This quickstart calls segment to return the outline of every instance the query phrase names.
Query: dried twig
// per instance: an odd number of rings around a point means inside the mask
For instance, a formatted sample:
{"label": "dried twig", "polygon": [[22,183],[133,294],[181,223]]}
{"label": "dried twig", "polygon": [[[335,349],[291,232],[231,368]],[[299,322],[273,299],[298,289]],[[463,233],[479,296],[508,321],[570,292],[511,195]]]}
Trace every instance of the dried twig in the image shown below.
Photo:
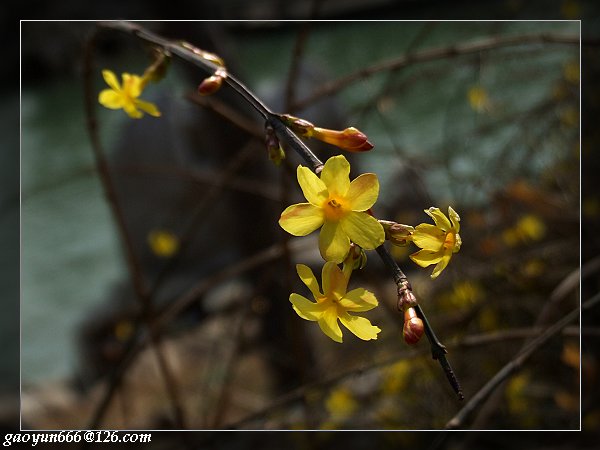
{"label": "dried twig", "polygon": [[151,343],[171,404],[176,424],[178,428],[185,428],[185,417],[172,373],[161,347],[160,336],[154,332],[150,324],[153,313],[153,307],[150,294],[144,282],[140,263],[134,250],[133,243],[125,222],[125,216],[118,198],[108,163],[104,155],[98,132],[97,121],[95,113],[95,97],[93,92],[92,73],[92,65],[94,45],[97,30],[94,30],[86,43],[84,58],[85,107],[88,131],[92,145],[96,166],[109,204],[115,220],[124,249],[127,264],[134,289],[142,311],[141,318],[148,328]]}
{"label": "dried twig", "polygon": [[590,309],[600,302],[600,293],[598,293],[548,328],[544,332],[527,344],[524,348],[475,394],[455,416],[446,424],[446,428],[451,429],[455,429],[464,427],[466,422],[470,417],[489,397],[496,389],[500,385],[513,374],[518,371],[529,358],[551,338],[562,331],[569,323],[579,318],[580,314],[584,310]]}
{"label": "dried twig", "polygon": [[458,57],[504,47],[528,44],[549,44],[580,45],[580,36],[545,33],[536,34],[518,35],[486,38],[466,43],[447,46],[419,51],[381,62],[364,68],[324,84],[309,96],[293,105],[295,110],[301,110],[312,104],[336,93],[357,81],[367,78],[380,72],[398,70],[407,66],[428,61]]}

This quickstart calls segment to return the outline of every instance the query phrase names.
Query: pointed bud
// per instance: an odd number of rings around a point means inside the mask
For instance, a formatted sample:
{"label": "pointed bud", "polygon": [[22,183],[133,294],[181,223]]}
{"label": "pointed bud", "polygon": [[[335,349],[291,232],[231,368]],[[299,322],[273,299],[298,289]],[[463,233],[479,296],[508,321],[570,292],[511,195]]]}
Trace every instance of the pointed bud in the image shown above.
{"label": "pointed bud", "polygon": [[217,55],[201,49],[185,41],[181,41],[180,43],[182,47],[183,47],[204,59],[216,65],[221,67],[225,67],[225,64],[222,58]]}
{"label": "pointed bud", "polygon": [[397,223],[391,221],[379,220],[379,223],[383,226],[385,233],[386,239],[390,241],[393,244],[399,246],[405,246],[409,244],[412,240],[412,234],[414,231],[414,227],[407,225]]}
{"label": "pointed bud", "polygon": [[370,150],[374,147],[368,140],[367,136],[356,128],[352,127],[347,128],[342,131],[332,130],[315,127],[312,134],[313,137],[322,141],[336,146],[344,150],[355,152],[361,152]]}
{"label": "pointed bud", "polygon": [[407,308],[404,313],[404,318],[405,320],[403,330],[403,336],[406,343],[410,345],[414,345],[420,340],[424,333],[424,325],[422,320],[418,317],[414,308]]}
{"label": "pointed bud", "polygon": [[353,270],[361,269],[365,267],[367,262],[367,257],[366,253],[364,249],[354,243],[351,243],[350,250],[343,263],[351,266]]}
{"label": "pointed bud", "polygon": [[287,114],[281,114],[280,118],[286,126],[299,136],[308,138],[312,136],[314,125],[310,122],[300,118]]}
{"label": "pointed bud", "polygon": [[219,90],[221,86],[223,81],[227,77],[227,73],[224,69],[220,69],[215,72],[215,74],[203,80],[201,84],[198,87],[198,93],[201,95],[209,95],[214,93]]}
{"label": "pointed bud", "polygon": [[142,76],[144,85],[148,82],[156,83],[163,79],[165,76],[170,63],[170,54],[167,50],[155,49],[155,60],[152,65],[147,68]]}
{"label": "pointed bud", "polygon": [[281,162],[286,156],[284,151],[280,144],[279,140],[276,135],[272,126],[267,123],[265,126],[265,142],[267,149],[269,158],[275,165],[279,166]]}
{"label": "pointed bud", "polygon": [[400,310],[405,310],[410,307],[413,307],[417,305],[417,300],[408,281],[404,280],[401,284],[398,289],[398,299],[397,308]]}

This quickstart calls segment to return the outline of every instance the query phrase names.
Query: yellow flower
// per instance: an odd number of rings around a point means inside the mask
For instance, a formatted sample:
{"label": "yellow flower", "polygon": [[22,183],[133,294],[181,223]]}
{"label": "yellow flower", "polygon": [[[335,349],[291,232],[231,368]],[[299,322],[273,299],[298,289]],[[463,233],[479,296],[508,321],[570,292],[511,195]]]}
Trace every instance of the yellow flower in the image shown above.
{"label": "yellow flower", "polygon": [[140,100],[138,98],[141,94],[147,81],[145,78],[127,73],[122,73],[122,87],[119,83],[115,74],[109,70],[103,70],[102,73],[104,79],[110,88],[100,92],[98,100],[105,107],[111,109],[123,109],[132,118],[141,118],[143,115],[143,111],[155,117],[159,117],[161,114],[153,103]]}
{"label": "yellow flower", "polygon": [[337,388],[331,391],[325,402],[326,409],[334,420],[342,420],[351,416],[358,408],[358,403],[354,398],[351,391],[347,388],[341,387],[342,388]]}
{"label": "yellow flower", "polygon": [[369,320],[365,318],[349,314],[349,312],[362,312],[371,310],[377,306],[378,302],[374,294],[362,288],[358,288],[346,293],[349,277],[334,262],[326,262],[322,270],[322,277],[323,293],[321,293],[318,282],[310,268],[299,263],[296,267],[299,277],[312,293],[315,299],[316,303],[296,293],[292,293],[289,298],[297,314],[303,319],[317,322],[323,332],[334,341],[342,343],[342,332],[338,324],[338,320],[349,330],[359,338],[365,340],[377,339],[377,334],[381,331],[379,327],[373,326]]}
{"label": "yellow flower", "polygon": [[434,279],[443,271],[450,261],[452,254],[458,252],[461,245],[459,216],[450,206],[448,209],[450,220],[441,212],[439,208],[432,207],[424,212],[434,219],[435,225],[427,224],[421,224],[416,226],[412,236],[412,240],[421,250],[409,256],[416,263],[422,267],[426,267],[432,264],[437,264],[431,276]]}
{"label": "yellow flower", "polygon": [[179,241],[177,236],[169,231],[159,230],[152,230],[148,236],[148,242],[153,253],[158,256],[167,258],[173,256],[178,251],[179,245]]}
{"label": "yellow flower", "polygon": [[491,102],[488,95],[486,90],[480,86],[474,86],[469,89],[467,96],[472,109],[478,112],[483,112],[489,110],[491,106]]}
{"label": "yellow flower", "polygon": [[307,168],[300,165],[297,170],[298,181],[308,203],[301,203],[289,206],[282,213],[278,224],[285,230],[294,236],[305,236],[321,227],[319,239],[319,247],[322,257],[327,261],[342,263],[349,250],[351,241],[363,248],[369,250],[374,249],[384,242],[385,234],[381,224],[365,211],[369,210],[377,200],[379,189],[379,183],[376,175],[371,173],[363,174],[350,182],[349,177],[350,165],[344,156],[338,155],[327,160],[322,171],[320,178]]}

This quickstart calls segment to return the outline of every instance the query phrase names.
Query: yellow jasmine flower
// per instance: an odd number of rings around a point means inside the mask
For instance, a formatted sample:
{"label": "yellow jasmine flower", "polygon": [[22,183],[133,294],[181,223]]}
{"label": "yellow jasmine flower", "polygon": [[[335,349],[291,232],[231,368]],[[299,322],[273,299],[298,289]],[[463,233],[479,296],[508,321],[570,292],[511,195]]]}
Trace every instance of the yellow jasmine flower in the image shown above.
{"label": "yellow jasmine flower", "polygon": [[434,221],[436,225],[426,224],[421,224],[416,226],[412,236],[412,240],[421,250],[409,256],[416,263],[422,267],[426,267],[432,264],[437,264],[431,276],[432,279],[436,278],[445,268],[448,264],[451,258],[452,254],[458,252],[461,245],[459,216],[450,206],[448,209],[450,220],[441,212],[439,208],[432,207],[425,211]]}
{"label": "yellow jasmine flower", "polygon": [[322,257],[327,261],[341,263],[349,251],[351,241],[364,249],[372,250],[384,243],[385,235],[382,225],[366,211],[370,209],[376,201],[379,193],[379,183],[376,175],[371,173],[363,174],[350,182],[349,177],[350,165],[344,156],[339,155],[328,159],[319,177],[306,167],[299,166],[297,170],[297,178],[304,195],[308,202],[291,205],[282,212],[279,223],[284,230],[295,236],[305,236],[321,227],[319,239],[319,247]]}
{"label": "yellow jasmine flower", "polygon": [[362,312],[371,310],[377,306],[378,302],[374,294],[362,288],[358,288],[346,293],[349,276],[347,269],[343,272],[334,262],[326,262],[322,270],[322,279],[323,293],[321,293],[318,282],[310,268],[299,263],[296,267],[298,275],[305,285],[309,288],[315,299],[316,303],[296,293],[292,293],[289,298],[297,314],[305,320],[316,321],[323,332],[334,341],[342,343],[342,332],[338,324],[338,320],[349,330],[359,338],[365,340],[377,339],[377,334],[381,331],[379,327],[373,326],[369,320],[365,318],[349,314],[349,312]]}
{"label": "yellow jasmine flower", "polygon": [[147,81],[144,77],[127,73],[122,73],[122,86],[118,81],[116,76],[111,70],[103,70],[102,73],[104,79],[110,88],[100,92],[98,100],[105,107],[111,109],[123,109],[132,118],[141,118],[143,115],[143,111],[155,117],[159,117],[161,114],[153,103],[148,102],[138,99],[142,92]]}

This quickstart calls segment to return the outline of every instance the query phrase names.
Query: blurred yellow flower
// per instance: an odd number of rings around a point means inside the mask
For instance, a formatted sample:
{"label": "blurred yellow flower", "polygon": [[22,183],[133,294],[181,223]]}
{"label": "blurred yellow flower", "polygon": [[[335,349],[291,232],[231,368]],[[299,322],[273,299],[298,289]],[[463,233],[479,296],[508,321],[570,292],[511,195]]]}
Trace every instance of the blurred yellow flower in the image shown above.
{"label": "blurred yellow flower", "polygon": [[505,394],[509,409],[514,414],[524,413],[528,408],[528,400],[526,396],[529,383],[529,377],[525,374],[518,374],[511,378],[506,387]]}
{"label": "blurred yellow flower", "polygon": [[176,253],[179,247],[179,241],[176,235],[168,231],[162,230],[152,230],[148,236],[148,242],[152,251],[156,256],[168,258],[169,257]]}
{"label": "blurred yellow flower", "polygon": [[413,367],[410,361],[406,360],[401,360],[382,371],[384,376],[381,387],[384,394],[393,394],[401,392],[409,385],[411,372]]}
{"label": "blurred yellow flower", "polygon": [[371,173],[362,174],[351,182],[349,179],[350,165],[344,156],[340,155],[328,159],[319,177],[306,167],[299,166],[297,170],[297,178],[304,195],[308,202],[291,205],[282,212],[279,223],[284,230],[295,236],[305,236],[321,227],[319,238],[320,253],[325,260],[341,263],[348,253],[351,241],[364,249],[372,250],[384,243],[385,235],[382,225],[367,212],[376,202],[379,191],[379,183],[376,175]]}
{"label": "blurred yellow flower", "polygon": [[576,19],[580,18],[581,14],[581,3],[577,0],[564,0],[562,3],[560,8],[562,16],[566,19]]}
{"label": "blurred yellow flower", "polygon": [[487,92],[483,87],[479,86],[472,86],[468,91],[467,95],[469,103],[472,109],[478,112],[483,112],[489,110],[491,106],[491,102]]}
{"label": "blurred yellow flower", "polygon": [[358,404],[349,389],[341,387],[342,388],[337,388],[331,391],[325,402],[326,408],[332,418],[339,420],[349,417],[358,409]]}
{"label": "blurred yellow flower", "polygon": [[580,79],[579,60],[573,60],[565,64],[563,68],[563,74],[566,81],[573,84],[578,84]]}
{"label": "blurred yellow flower", "polygon": [[342,342],[342,332],[338,324],[338,320],[349,330],[359,338],[365,340],[377,339],[377,335],[381,330],[365,318],[349,314],[349,312],[363,312],[371,310],[377,306],[378,302],[374,294],[362,288],[358,288],[346,293],[349,276],[345,273],[333,262],[326,262],[322,270],[322,279],[323,293],[321,293],[318,282],[310,268],[299,263],[296,267],[298,275],[305,285],[309,288],[315,299],[316,303],[296,293],[292,293],[289,298],[294,310],[301,318],[311,321],[317,321],[320,328],[328,337],[337,342]]}
{"label": "blurred yellow flower", "polygon": [[123,109],[132,118],[141,118],[143,115],[143,111],[155,117],[159,117],[161,114],[153,103],[148,102],[138,99],[142,92],[147,81],[144,77],[127,73],[122,73],[122,86],[118,81],[116,76],[111,70],[103,70],[102,73],[104,79],[110,88],[100,92],[98,99],[101,104],[107,108],[112,109]]}
{"label": "blurred yellow flower", "polygon": [[461,245],[461,238],[459,234],[460,226],[460,216],[450,207],[448,208],[449,220],[447,216],[443,214],[439,208],[432,207],[423,211],[434,220],[435,225],[427,224],[420,224],[416,226],[411,238],[416,245],[422,249],[417,252],[409,256],[415,263],[422,267],[426,267],[432,264],[437,264],[430,278],[434,279],[443,271],[448,264],[453,254],[459,252]]}
{"label": "blurred yellow flower", "polygon": [[515,246],[521,243],[526,243],[532,241],[537,241],[543,238],[546,231],[546,227],[543,221],[536,214],[528,214],[520,218],[514,226],[504,231],[502,236],[505,243],[510,246]]}
{"label": "blurred yellow flower", "polygon": [[454,284],[452,290],[445,299],[449,307],[454,308],[464,308],[476,303],[484,297],[484,291],[480,283],[474,281],[464,280]]}

